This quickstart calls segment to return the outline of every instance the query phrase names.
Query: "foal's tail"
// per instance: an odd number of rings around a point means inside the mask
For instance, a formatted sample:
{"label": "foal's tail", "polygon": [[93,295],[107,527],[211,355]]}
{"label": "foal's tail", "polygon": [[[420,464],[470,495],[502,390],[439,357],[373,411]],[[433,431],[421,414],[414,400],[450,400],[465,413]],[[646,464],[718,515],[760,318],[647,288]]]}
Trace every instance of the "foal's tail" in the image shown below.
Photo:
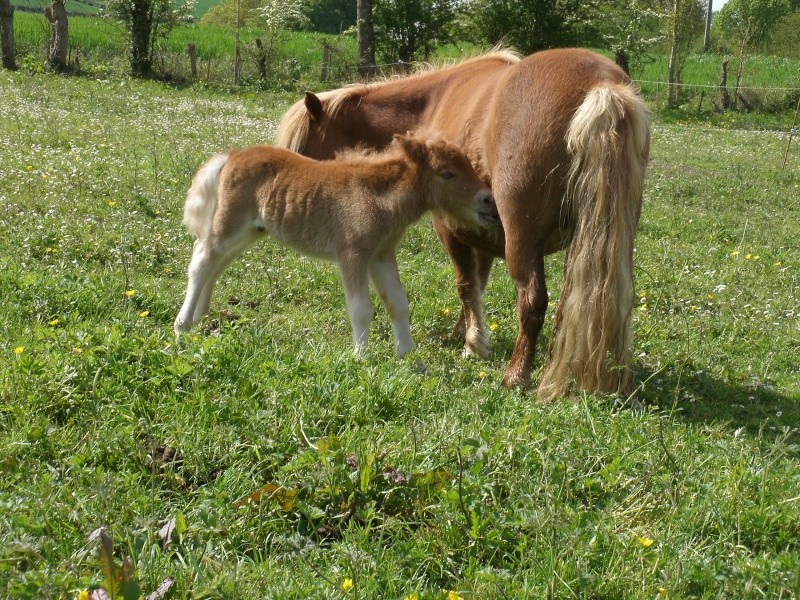
{"label": "foal's tail", "polygon": [[220,174],[228,159],[229,154],[216,154],[203,164],[193,178],[191,187],[188,193],[184,208],[184,225],[200,240],[206,239],[210,233],[213,219],[218,203],[218,190]]}
{"label": "foal's tail", "polygon": [[633,304],[633,247],[641,210],[643,186],[649,150],[648,109],[633,85],[603,84],[590,91],[572,118],[566,137],[567,148],[572,157],[564,209],[575,228],[566,262],[565,280],[556,312],[554,328],[548,350],[549,358],[541,376],[538,392],[540,398],[547,400],[567,393],[572,382],[581,390],[592,392],[631,392],[631,315]]}

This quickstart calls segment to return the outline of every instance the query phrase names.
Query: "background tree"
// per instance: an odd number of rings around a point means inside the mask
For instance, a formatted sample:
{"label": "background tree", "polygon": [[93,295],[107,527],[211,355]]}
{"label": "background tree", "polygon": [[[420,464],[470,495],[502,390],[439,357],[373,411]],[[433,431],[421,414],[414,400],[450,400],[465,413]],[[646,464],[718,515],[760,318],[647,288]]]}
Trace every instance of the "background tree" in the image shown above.
{"label": "background tree", "polygon": [[307,16],[311,30],[325,33],[338,34],[356,25],[356,4],[351,0],[303,0],[303,12]]}
{"label": "background tree", "polygon": [[470,0],[466,8],[472,23],[472,30],[479,39],[490,44],[505,43],[526,54],[535,51],[554,47],[577,46],[588,46],[600,42],[600,36],[597,27],[596,14],[597,0],[584,1],[576,0]]}
{"label": "background tree", "polygon": [[644,61],[648,50],[663,40],[662,23],[667,16],[659,0],[609,0],[594,5],[595,19],[604,47],[614,52],[616,62],[630,75],[631,68],[638,68]]}
{"label": "background tree", "polygon": [[668,97],[667,102],[668,108],[674,108],[678,105],[679,91],[683,69],[687,55],[691,46],[703,31],[705,11],[700,0],[672,0],[671,9],[666,20],[669,29],[670,51],[668,66]]}
{"label": "background tree", "polygon": [[10,0],[0,0],[0,40],[2,52],[2,64],[7,69],[16,70],[13,19],[14,7],[10,5]]}
{"label": "background tree", "polygon": [[67,14],[65,9],[64,0],[52,0],[51,5],[46,8],[44,14],[50,24],[50,37],[48,51],[47,65],[51,68],[57,70],[64,70],[67,66],[68,36],[68,21]]}
{"label": "background tree", "polygon": [[151,75],[158,41],[166,38],[171,30],[181,19],[190,15],[194,7],[194,0],[185,0],[179,7],[171,0],[107,0],[104,10],[104,14],[125,24],[129,45],[129,57],[132,75],[136,77],[147,77]]}
{"label": "background tree", "polygon": [[372,77],[375,73],[375,50],[373,20],[373,5],[372,0],[357,0],[357,29],[358,63],[359,73],[365,77]]}
{"label": "background tree", "polygon": [[389,63],[400,61],[408,63],[418,58],[427,59],[437,46],[449,42],[451,38],[450,27],[455,17],[454,0],[375,0],[375,32],[376,48],[382,60]]}
{"label": "background tree", "polygon": [[751,50],[767,40],[778,24],[791,10],[790,0],[730,0],[720,12],[717,18],[717,26],[726,41],[737,48],[738,69],[734,90],[734,97],[746,107],[751,108],[750,102],[740,93],[740,87],[745,59]]}
{"label": "background tree", "polygon": [[724,39],[728,42],[737,47],[740,57],[744,57],[750,50],[767,41],[769,37],[776,27],[792,10],[792,6],[788,0],[729,0],[720,11],[716,20],[716,24]]}

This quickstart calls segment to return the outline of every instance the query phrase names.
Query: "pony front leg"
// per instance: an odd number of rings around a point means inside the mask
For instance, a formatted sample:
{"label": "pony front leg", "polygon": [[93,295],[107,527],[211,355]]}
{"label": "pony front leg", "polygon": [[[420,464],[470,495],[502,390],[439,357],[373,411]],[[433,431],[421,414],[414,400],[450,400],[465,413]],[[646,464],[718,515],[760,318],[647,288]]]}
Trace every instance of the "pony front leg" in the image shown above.
{"label": "pony front leg", "polygon": [[354,354],[359,357],[365,356],[368,347],[370,326],[374,313],[369,291],[369,282],[367,274],[367,264],[363,257],[356,255],[341,255],[338,260],[348,313],[351,324],[354,348]]}
{"label": "pony front leg", "polygon": [[443,222],[434,219],[435,230],[451,259],[455,272],[457,292],[462,306],[460,315],[454,332],[465,337],[464,357],[475,355],[483,359],[489,359],[488,336],[483,318],[483,291],[492,265],[493,257],[479,252],[456,238]]}
{"label": "pony front leg", "polygon": [[397,356],[401,358],[416,348],[410,329],[410,308],[407,296],[400,280],[395,254],[391,253],[390,255],[380,260],[373,260],[370,264],[369,270],[372,281],[391,319]]}

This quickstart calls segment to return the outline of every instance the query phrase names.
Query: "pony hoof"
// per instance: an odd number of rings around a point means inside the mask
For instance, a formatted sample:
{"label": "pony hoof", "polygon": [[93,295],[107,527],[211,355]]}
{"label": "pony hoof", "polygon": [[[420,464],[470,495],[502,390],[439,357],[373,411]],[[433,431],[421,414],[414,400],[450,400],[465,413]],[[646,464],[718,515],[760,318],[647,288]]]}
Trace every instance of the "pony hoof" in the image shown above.
{"label": "pony hoof", "polygon": [[508,389],[524,389],[530,387],[530,379],[517,373],[507,373],[504,377],[502,385]]}
{"label": "pony hoof", "polygon": [[183,321],[177,319],[174,323],[173,330],[178,337],[182,333],[186,333],[191,329],[192,325],[191,323]]}
{"label": "pony hoof", "polygon": [[462,352],[462,358],[469,358],[474,357],[478,359],[484,360],[488,360],[490,356],[489,349],[485,346],[478,346],[466,345]]}

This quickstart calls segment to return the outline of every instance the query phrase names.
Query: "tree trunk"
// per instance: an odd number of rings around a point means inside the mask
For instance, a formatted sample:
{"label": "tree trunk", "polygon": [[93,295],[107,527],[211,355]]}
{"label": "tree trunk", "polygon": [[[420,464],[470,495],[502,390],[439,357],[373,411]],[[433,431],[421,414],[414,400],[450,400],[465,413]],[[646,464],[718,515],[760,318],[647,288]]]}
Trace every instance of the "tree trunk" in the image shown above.
{"label": "tree trunk", "polygon": [[615,61],[617,65],[621,67],[628,76],[630,76],[630,72],[629,59],[627,54],[624,49],[617,49],[615,52]]}
{"label": "tree trunk", "polygon": [[134,0],[131,15],[131,72],[134,77],[148,77],[152,71],[152,60],[150,54],[150,41],[152,25],[151,20],[152,13],[149,0]]}
{"label": "tree trunk", "polygon": [[372,21],[372,0],[357,0],[358,54],[358,64],[359,74],[364,77],[369,78],[375,75],[374,33]]}
{"label": "tree trunk", "polygon": [[673,19],[671,37],[671,46],[668,67],[668,86],[667,107],[671,109],[675,108],[677,104],[678,92],[677,88],[679,75],[679,11],[679,0],[675,0],[673,4]]}
{"label": "tree trunk", "polygon": [[57,70],[64,70],[67,66],[68,36],[68,20],[64,4],[64,0],[53,0],[51,5],[45,9],[45,15],[50,24],[50,39],[47,62],[50,67]]}
{"label": "tree trunk", "polygon": [[14,38],[13,17],[14,9],[11,5],[9,0],[0,0],[0,36],[2,44],[2,64],[7,69],[16,70]]}
{"label": "tree trunk", "polygon": [[710,51],[711,44],[711,40],[710,36],[711,32],[712,12],[712,0],[707,0],[707,8],[705,25],[704,40],[704,44],[703,48],[706,53]]}

